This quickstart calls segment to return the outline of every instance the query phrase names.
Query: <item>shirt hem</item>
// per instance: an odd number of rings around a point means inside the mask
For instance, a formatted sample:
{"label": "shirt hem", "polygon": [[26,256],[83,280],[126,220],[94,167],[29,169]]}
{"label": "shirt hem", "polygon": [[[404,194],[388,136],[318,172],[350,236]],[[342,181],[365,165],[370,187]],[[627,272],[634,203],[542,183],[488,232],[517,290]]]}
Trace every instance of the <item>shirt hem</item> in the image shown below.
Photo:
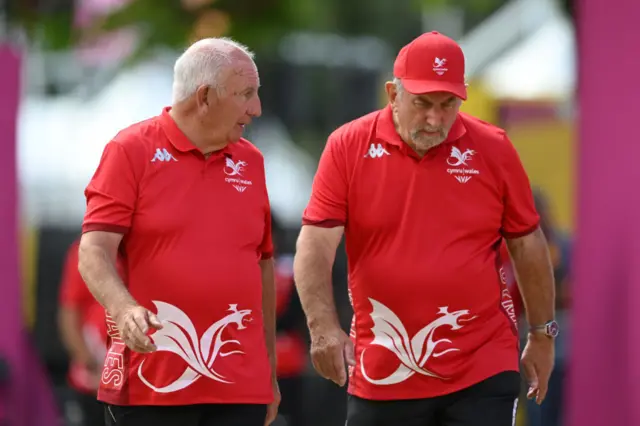
{"label": "shirt hem", "polygon": [[83,224],[82,229],[82,233],[93,232],[97,231],[117,233],[120,234],[127,234],[130,228],[126,226],[112,224],[102,223],[86,223],[88,224]]}
{"label": "shirt hem", "polygon": [[429,392],[410,390],[400,391],[390,397],[386,390],[383,397],[381,394],[376,395],[376,392],[369,392],[365,389],[349,388],[347,394],[363,399],[375,401],[416,400],[434,398],[449,395],[463,390],[473,386],[489,378],[501,373],[511,371],[519,373],[519,368],[501,368],[486,374],[478,376],[472,380],[461,382],[447,386],[443,386],[440,391],[433,391]]}
{"label": "shirt hem", "polygon": [[502,234],[505,239],[513,239],[523,237],[532,233],[539,227],[540,223],[538,221],[535,225],[529,228],[524,231],[518,232],[509,232],[503,231]]}
{"label": "shirt hem", "polygon": [[181,406],[188,405],[211,404],[270,404],[275,399],[272,397],[252,397],[222,398],[195,398],[186,400],[182,400],[179,398],[168,398],[161,401],[155,401],[151,398],[147,399],[140,399],[136,402],[130,401],[124,401],[121,399],[116,397],[112,398],[104,395],[99,395],[97,399],[102,402],[107,404],[121,406]]}
{"label": "shirt hem", "polygon": [[332,228],[341,226],[345,226],[345,222],[337,219],[316,220],[312,220],[303,218],[302,221],[302,225],[307,225],[319,227],[324,228]]}

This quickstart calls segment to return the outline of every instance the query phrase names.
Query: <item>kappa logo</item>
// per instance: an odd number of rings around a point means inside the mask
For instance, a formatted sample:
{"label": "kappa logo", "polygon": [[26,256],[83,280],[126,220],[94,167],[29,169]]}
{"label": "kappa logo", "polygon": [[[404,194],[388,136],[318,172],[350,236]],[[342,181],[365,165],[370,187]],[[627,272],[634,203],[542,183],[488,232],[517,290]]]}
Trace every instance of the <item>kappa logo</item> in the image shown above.
{"label": "kappa logo", "polygon": [[479,174],[478,170],[469,167],[468,163],[476,153],[474,150],[468,149],[462,151],[456,147],[452,147],[450,155],[446,160],[447,164],[452,167],[446,170],[449,174],[453,175],[457,181],[463,184],[469,182],[473,176]]}
{"label": "kappa logo", "polygon": [[376,145],[375,144],[371,144],[370,148],[364,156],[364,158],[378,158],[382,157],[386,155],[391,155],[382,146],[380,143]]}
{"label": "kappa logo", "polygon": [[447,70],[448,72],[448,68],[445,67],[447,62],[446,58],[441,58],[435,57],[433,64],[433,70],[437,75],[442,76]]}
{"label": "kappa logo", "polygon": [[168,152],[166,148],[161,149],[157,148],[151,162],[155,162],[158,161],[163,162],[178,161],[172,154]]}

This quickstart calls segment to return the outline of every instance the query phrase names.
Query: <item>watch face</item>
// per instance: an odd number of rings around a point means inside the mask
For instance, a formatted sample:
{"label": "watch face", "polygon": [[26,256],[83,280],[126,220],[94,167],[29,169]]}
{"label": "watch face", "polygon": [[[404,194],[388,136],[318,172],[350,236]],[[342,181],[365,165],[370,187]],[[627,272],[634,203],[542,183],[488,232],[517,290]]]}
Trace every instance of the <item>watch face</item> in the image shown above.
{"label": "watch face", "polygon": [[557,336],[559,332],[559,328],[557,322],[553,321],[547,324],[547,334],[552,337],[556,337]]}

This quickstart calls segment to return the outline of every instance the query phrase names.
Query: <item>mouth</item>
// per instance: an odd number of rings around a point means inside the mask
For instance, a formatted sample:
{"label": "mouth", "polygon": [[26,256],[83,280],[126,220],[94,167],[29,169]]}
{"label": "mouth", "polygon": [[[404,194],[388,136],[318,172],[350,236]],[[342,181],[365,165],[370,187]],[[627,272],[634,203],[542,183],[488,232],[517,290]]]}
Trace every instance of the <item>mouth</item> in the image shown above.
{"label": "mouth", "polygon": [[240,120],[242,121],[238,121],[238,124],[242,126],[247,126],[251,124],[253,120],[249,117],[245,117]]}

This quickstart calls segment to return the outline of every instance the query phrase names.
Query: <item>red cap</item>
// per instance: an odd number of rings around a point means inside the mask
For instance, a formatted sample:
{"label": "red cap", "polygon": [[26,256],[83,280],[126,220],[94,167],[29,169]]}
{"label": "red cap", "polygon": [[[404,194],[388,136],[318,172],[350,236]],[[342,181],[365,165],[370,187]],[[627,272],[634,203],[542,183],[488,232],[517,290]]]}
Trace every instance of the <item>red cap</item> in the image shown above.
{"label": "red cap", "polygon": [[424,33],[402,48],[397,57],[394,66],[394,76],[402,81],[403,87],[412,94],[418,94],[441,91],[451,93],[466,101],[467,95],[464,76],[465,70],[465,61],[463,52],[459,45],[452,39],[437,32]]}

